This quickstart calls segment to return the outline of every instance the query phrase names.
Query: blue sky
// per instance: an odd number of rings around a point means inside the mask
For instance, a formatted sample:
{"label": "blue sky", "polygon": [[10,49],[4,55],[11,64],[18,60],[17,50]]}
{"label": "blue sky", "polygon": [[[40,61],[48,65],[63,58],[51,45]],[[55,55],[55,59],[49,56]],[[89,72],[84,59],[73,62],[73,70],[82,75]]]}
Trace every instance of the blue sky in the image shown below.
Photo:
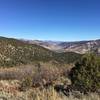
{"label": "blue sky", "polygon": [[67,41],[72,41],[87,40],[96,39],[100,38],[100,0],[0,0],[0,36],[11,37],[18,38],[31,39],[48,40]]}

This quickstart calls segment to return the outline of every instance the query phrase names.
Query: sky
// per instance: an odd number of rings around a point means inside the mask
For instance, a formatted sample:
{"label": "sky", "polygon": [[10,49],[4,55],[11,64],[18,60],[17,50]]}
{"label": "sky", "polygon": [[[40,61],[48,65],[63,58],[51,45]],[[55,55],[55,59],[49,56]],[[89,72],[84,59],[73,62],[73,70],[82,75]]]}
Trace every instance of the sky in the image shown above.
{"label": "sky", "polygon": [[17,38],[24,39],[29,39],[34,40],[34,39],[42,40],[46,40],[65,41],[74,41],[87,40],[100,39],[100,0],[0,0],[0,36]]}

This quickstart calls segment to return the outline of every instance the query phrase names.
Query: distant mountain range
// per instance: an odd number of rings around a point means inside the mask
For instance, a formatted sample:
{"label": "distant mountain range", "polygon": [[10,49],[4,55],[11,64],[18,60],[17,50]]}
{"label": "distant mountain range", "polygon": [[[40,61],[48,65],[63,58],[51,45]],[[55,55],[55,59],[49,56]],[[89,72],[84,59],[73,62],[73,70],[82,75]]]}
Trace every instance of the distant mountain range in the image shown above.
{"label": "distant mountain range", "polygon": [[100,39],[96,40],[92,40],[86,41],[82,41],[68,42],[61,42],[57,41],[59,42],[51,41],[40,41],[38,40],[26,41],[31,44],[36,44],[43,47],[53,51],[60,52],[73,52],[83,54],[87,52],[92,51],[98,53],[100,53]]}

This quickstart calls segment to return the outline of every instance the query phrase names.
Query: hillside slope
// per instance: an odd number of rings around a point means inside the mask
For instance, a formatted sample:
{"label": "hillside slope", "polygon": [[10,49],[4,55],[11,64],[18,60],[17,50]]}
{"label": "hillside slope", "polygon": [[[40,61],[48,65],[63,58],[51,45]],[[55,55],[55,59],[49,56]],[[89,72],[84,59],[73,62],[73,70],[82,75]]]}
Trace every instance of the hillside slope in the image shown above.
{"label": "hillside slope", "polygon": [[67,42],[60,43],[59,45],[63,47],[62,48],[66,51],[74,52],[83,54],[89,52],[87,51],[92,51],[96,53],[100,53],[100,40],[92,40],[88,41],[84,41],[72,42],[67,43]]}
{"label": "hillside slope", "polygon": [[100,39],[96,40],[84,41],[70,42],[61,42],[57,41],[59,42],[47,41],[37,41],[39,40],[28,41],[28,43],[32,44],[36,44],[51,50],[53,51],[60,52],[73,52],[83,54],[88,52],[89,51],[95,51],[96,53],[100,53]]}
{"label": "hillside slope", "polygon": [[61,63],[61,62],[64,63],[71,63],[75,61],[75,60],[80,58],[81,55],[75,53],[69,52],[71,53],[58,53],[54,52],[42,47],[35,44],[30,44],[20,40],[9,38],[0,37],[0,66],[12,66],[24,64],[28,64],[36,61],[40,62],[38,61],[46,62],[51,61],[55,61]]}

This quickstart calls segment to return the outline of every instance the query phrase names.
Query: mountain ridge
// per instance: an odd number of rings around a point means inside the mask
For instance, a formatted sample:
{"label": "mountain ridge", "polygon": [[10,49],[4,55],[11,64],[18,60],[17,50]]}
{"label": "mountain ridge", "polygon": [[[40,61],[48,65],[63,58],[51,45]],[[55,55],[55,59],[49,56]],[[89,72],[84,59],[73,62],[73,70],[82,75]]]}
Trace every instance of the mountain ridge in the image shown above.
{"label": "mountain ridge", "polygon": [[98,40],[91,40],[81,41],[77,41],[73,42],[75,41],[69,42],[65,42],[61,41],[63,42],[47,41],[36,40],[26,41],[31,44],[36,44],[48,49],[53,51],[60,52],[74,52],[82,54],[86,53],[90,51],[97,51],[95,52],[100,53],[100,39],[96,39]]}

